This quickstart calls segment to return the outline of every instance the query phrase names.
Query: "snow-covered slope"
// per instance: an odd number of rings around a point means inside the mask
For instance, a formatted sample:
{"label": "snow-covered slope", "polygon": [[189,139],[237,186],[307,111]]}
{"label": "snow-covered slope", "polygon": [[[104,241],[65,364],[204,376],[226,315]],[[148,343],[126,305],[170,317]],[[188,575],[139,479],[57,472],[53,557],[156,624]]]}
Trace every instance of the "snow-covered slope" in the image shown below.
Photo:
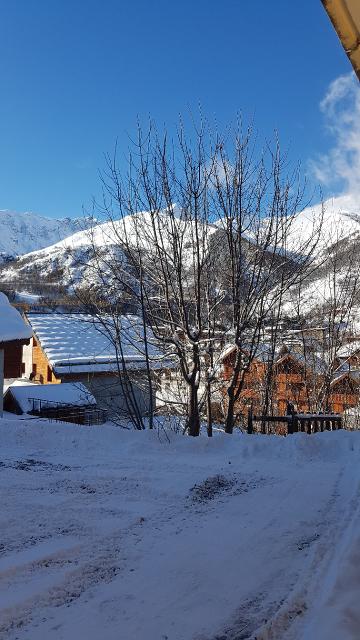
{"label": "snow-covered slope", "polygon": [[59,219],[53,219],[44,217],[30,212],[20,213],[4,210],[0,210],[0,255],[7,256],[16,256],[28,253],[51,245],[85,227],[89,224],[88,220],[81,218],[73,219],[69,218]]}
{"label": "snow-covered slope", "polygon": [[[134,248],[138,242],[141,249],[146,251],[150,259],[154,243],[154,238],[150,215],[146,212],[141,212],[123,220],[99,224],[92,228],[79,231],[44,248],[22,255],[16,260],[2,267],[0,274],[0,281],[8,283],[20,280],[30,282],[45,281],[67,286],[71,283],[76,285],[99,283],[99,264],[101,264],[101,272],[100,285],[110,283],[113,271],[112,266],[113,262],[122,263],[122,268],[127,270],[127,260],[126,251],[121,246],[122,241]],[[354,254],[360,241],[360,204],[354,196],[344,195],[326,201],[323,206],[319,204],[307,208],[299,214],[291,230],[292,236],[290,243],[294,250],[298,250],[306,244],[307,239],[313,239],[318,225],[323,220],[316,256],[318,268],[309,281],[304,283],[302,295],[303,307],[310,311],[316,307],[321,308],[328,298],[330,263],[326,261],[329,247],[340,247],[346,271],[348,258]],[[193,230],[192,224],[182,222],[180,216],[176,219],[183,234],[183,261],[187,264],[191,264],[191,241]],[[158,235],[163,243],[163,251],[170,254],[168,236],[169,217],[164,214],[159,217]],[[200,246],[205,250],[210,238],[220,229],[215,225],[203,230]],[[288,300],[286,311],[290,316],[294,315],[294,303]]]}
{"label": "snow-covered slope", "polygon": [[[175,220],[179,230],[179,234],[183,235],[183,247],[191,238],[194,228],[191,222],[182,220],[178,218],[169,217],[166,213],[159,214],[156,219],[156,231],[154,232],[150,212],[140,212],[133,215],[128,215],[122,219],[96,225],[92,229],[86,228],[70,236],[60,240],[51,246],[47,246],[42,252],[38,251],[34,252],[34,257],[58,251],[59,249],[74,250],[79,248],[92,246],[101,247],[118,245],[123,242],[132,247],[139,246],[143,249],[151,251],[155,238],[155,232],[161,237],[161,242],[164,250],[169,250],[170,244],[171,227]],[[205,229],[204,225],[198,224],[200,237],[210,236],[219,229],[214,225],[210,225]],[[185,259],[189,259],[185,252]]]}
{"label": "snow-covered slope", "polygon": [[[299,305],[305,315],[316,312],[320,321],[329,304],[335,304],[339,307],[345,307],[349,296],[353,295],[352,291],[357,281],[360,285],[360,270],[358,258],[358,249],[360,242],[360,202],[356,197],[349,195],[344,195],[326,201],[323,206],[319,204],[313,207],[309,207],[299,214],[292,230],[295,240],[299,246],[315,235],[317,226],[322,218],[322,225],[316,252],[316,261],[317,267],[308,280],[302,283],[300,298],[298,291],[290,291],[284,305],[285,312],[290,316],[296,316]],[[353,308],[349,318],[355,327],[358,322],[360,307],[358,303],[359,296],[355,295]]]}
{"label": "snow-covered slope", "polygon": [[326,247],[337,242],[341,239],[345,238],[349,238],[360,235],[360,200],[352,195],[348,194],[326,200],[323,204],[318,204],[305,208],[297,217],[292,228],[292,234],[300,246],[309,238],[311,238],[322,221],[321,231],[319,239],[319,253]]}
{"label": "snow-covered slope", "polygon": [[[115,222],[107,222],[77,232],[43,249],[27,253],[14,262],[3,268],[0,277],[2,281],[10,282],[19,278],[31,279],[34,273],[45,279],[51,279],[65,285],[74,284],[89,284],[98,278],[98,267],[101,263],[102,278],[105,278],[106,270],[112,259],[121,259],[125,265],[126,259],[125,252],[122,248],[122,242],[126,243],[129,247],[138,248],[147,252],[150,257],[155,241],[155,237],[149,212],[140,212]],[[191,264],[192,252],[190,240],[194,231],[192,224],[176,218],[182,238],[184,264]],[[156,233],[161,240],[164,252],[170,252],[169,236],[171,225],[175,219],[163,214],[158,217]],[[219,230],[214,224],[206,228],[200,225],[200,242],[202,251],[206,251],[210,237]]]}

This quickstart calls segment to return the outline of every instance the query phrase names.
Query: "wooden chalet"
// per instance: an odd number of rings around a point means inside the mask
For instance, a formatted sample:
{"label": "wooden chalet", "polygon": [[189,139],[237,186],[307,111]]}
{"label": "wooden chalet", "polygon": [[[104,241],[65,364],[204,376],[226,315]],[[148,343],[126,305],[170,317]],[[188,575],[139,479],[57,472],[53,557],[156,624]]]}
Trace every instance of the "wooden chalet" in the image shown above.
{"label": "wooden chalet", "polygon": [[[245,416],[250,405],[253,409],[254,414],[261,414],[264,409],[266,384],[270,385],[271,406],[267,408],[273,415],[284,415],[290,402],[298,413],[304,413],[314,410],[313,404],[316,389],[320,388],[323,382],[326,368],[324,364],[319,358],[313,357],[306,363],[302,355],[296,352],[290,352],[284,345],[273,360],[269,348],[263,347],[256,355],[245,374],[243,386],[236,407],[236,413]],[[327,410],[336,413],[342,413],[348,409],[358,405],[360,398],[360,389],[359,380],[352,371],[339,371],[333,378],[330,385]],[[235,347],[231,347],[223,353],[222,362],[222,376],[224,381],[229,381],[232,375],[235,362],[236,352]],[[247,352],[244,348],[244,360],[246,361]],[[226,402],[226,392],[224,387],[223,397]],[[270,365],[272,376],[268,377]]]}
{"label": "wooden chalet", "polygon": [[341,347],[338,351],[336,359],[338,367],[345,369],[352,370],[360,370],[360,342],[357,340],[343,345]]}
{"label": "wooden chalet", "polygon": [[22,359],[23,345],[30,344],[31,334],[31,329],[25,322],[18,311],[10,305],[7,296],[0,291],[0,418],[3,413],[3,395],[4,381],[9,381],[20,377],[23,373],[23,366]]}
{"label": "wooden chalet", "polygon": [[[262,393],[266,370],[266,361],[262,354],[252,360],[249,370],[245,373],[244,378],[243,387],[236,408],[237,412],[245,414],[249,405],[253,406],[255,411],[259,411],[262,403]],[[236,349],[231,346],[223,352],[222,359],[222,377],[227,383],[231,378],[235,363],[236,353]],[[244,349],[244,363],[249,353]]]}
{"label": "wooden chalet", "polygon": [[334,377],[330,384],[329,409],[335,413],[342,413],[349,409],[357,406],[359,402],[359,380],[352,372],[348,371],[349,372],[340,373],[334,376]]}
{"label": "wooden chalet", "polygon": [[[99,322],[87,313],[30,313],[26,315],[33,331],[31,351],[27,356],[26,373],[30,379],[43,385],[77,382],[85,385],[94,396],[99,406],[117,415],[128,416],[132,409],[128,399],[129,394],[136,406],[136,410],[146,414],[148,410],[150,399],[147,381],[142,322],[137,316],[128,315],[121,318],[122,360],[119,364],[119,355],[108,333],[103,331]],[[152,368],[162,368],[163,355],[154,345],[148,345]],[[128,377],[124,372],[131,372],[131,383]]]}

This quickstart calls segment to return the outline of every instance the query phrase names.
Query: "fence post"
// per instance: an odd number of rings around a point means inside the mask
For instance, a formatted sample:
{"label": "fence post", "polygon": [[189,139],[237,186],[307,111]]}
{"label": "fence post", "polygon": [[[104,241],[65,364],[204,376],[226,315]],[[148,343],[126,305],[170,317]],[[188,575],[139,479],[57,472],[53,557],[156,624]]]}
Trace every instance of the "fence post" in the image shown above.
{"label": "fence post", "polygon": [[289,435],[294,433],[295,423],[294,414],[293,412],[288,414],[289,418],[289,419],[287,423],[287,431]]}

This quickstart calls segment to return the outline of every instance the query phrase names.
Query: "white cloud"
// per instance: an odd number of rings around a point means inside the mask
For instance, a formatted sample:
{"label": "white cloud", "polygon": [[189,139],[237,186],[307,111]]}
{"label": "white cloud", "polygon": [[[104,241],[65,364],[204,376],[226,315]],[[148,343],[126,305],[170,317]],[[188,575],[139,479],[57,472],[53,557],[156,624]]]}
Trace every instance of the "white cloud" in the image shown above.
{"label": "white cloud", "polygon": [[339,77],[331,83],[325,96],[320,104],[320,108],[325,118],[326,125],[334,139],[334,145],[327,154],[322,155],[315,161],[311,161],[311,167],[316,179],[334,192],[340,191],[340,195],[349,197],[358,206],[360,202],[360,86],[353,72]]}

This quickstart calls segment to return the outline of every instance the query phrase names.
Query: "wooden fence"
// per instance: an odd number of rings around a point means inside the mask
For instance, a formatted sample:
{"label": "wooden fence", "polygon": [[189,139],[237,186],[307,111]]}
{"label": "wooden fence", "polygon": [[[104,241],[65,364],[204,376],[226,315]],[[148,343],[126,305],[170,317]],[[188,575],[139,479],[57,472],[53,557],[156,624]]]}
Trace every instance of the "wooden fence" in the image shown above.
{"label": "wooden fence", "polygon": [[304,432],[310,434],[318,432],[337,430],[343,428],[341,415],[333,413],[326,414],[322,413],[291,413],[281,416],[258,416],[254,415],[251,409],[249,409],[247,419],[247,433],[252,434],[257,431],[254,428],[254,423],[261,423],[260,433],[277,432],[269,429],[268,425],[274,423],[277,425],[284,425],[284,429],[280,430],[286,434],[292,434],[298,432]]}

